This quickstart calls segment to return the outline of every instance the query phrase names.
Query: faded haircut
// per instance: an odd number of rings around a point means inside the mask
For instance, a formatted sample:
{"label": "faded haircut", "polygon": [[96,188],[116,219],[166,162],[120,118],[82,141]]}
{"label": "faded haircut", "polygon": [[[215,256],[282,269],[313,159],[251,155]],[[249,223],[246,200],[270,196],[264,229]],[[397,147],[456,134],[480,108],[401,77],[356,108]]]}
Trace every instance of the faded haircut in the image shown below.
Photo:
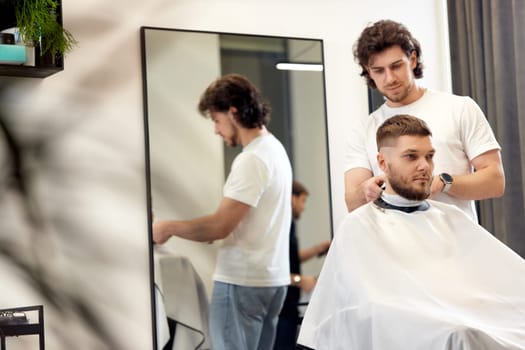
{"label": "faded haircut", "polygon": [[413,116],[404,114],[402,115],[396,115],[386,120],[378,129],[376,133],[376,142],[378,150],[384,147],[390,147],[395,145],[399,137],[407,135],[412,136],[433,136],[427,124],[422,120]]}

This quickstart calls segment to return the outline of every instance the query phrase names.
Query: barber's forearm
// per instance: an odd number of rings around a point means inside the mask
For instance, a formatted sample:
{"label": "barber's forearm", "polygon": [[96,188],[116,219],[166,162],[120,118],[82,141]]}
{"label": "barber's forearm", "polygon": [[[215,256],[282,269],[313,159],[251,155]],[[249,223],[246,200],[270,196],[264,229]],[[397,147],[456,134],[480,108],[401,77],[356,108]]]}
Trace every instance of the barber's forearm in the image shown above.
{"label": "barber's forearm", "polygon": [[321,244],[317,244],[308,248],[302,249],[299,252],[299,261],[304,262],[325,252],[322,248]]}
{"label": "barber's forearm", "polygon": [[345,192],[345,200],[348,212],[350,212],[364,204],[366,204],[366,199],[364,193],[358,189],[349,190],[348,188]]}
{"label": "barber's forearm", "polygon": [[367,180],[370,180],[373,176],[370,170],[363,168],[354,168],[356,169],[351,169],[345,172],[344,184],[345,186],[345,200],[347,207],[348,211],[350,212],[362,205],[367,203],[366,188],[365,184]]}
{"label": "barber's forearm", "polygon": [[174,236],[194,241],[203,242],[207,242],[224,238],[227,234],[223,228],[219,225],[214,224],[213,216],[210,215],[187,221],[164,221],[154,224],[154,237],[156,236],[160,237],[160,241],[166,241],[169,237]]}
{"label": "barber's forearm", "polygon": [[492,166],[477,171],[471,174],[465,175],[456,175],[452,174],[454,179],[453,184],[447,194],[453,197],[468,200],[480,200],[500,197],[504,194],[505,188],[505,179],[502,167]]}

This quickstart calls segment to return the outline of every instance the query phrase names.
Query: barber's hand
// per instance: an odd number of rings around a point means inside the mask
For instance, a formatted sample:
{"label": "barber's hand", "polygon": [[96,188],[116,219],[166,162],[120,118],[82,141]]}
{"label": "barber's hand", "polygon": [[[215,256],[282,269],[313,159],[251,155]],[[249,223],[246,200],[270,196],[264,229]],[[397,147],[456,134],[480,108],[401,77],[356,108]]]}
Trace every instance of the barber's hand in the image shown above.
{"label": "barber's hand", "polygon": [[168,226],[166,222],[161,221],[153,224],[153,241],[158,244],[162,244],[166,242],[170,237],[171,235],[168,230]]}
{"label": "barber's hand", "polygon": [[312,291],[315,286],[317,279],[316,277],[310,276],[301,275],[301,279],[302,278],[299,286],[303,291],[308,292]]}
{"label": "barber's hand", "polygon": [[432,199],[436,194],[441,193],[445,185],[441,180],[438,175],[434,176],[433,177],[430,190],[431,193],[430,194],[429,199]]}
{"label": "barber's hand", "polygon": [[382,190],[382,186],[386,181],[385,175],[378,175],[372,177],[361,184],[362,190],[365,197],[367,203],[375,200],[380,197]]}
{"label": "barber's hand", "polygon": [[331,241],[327,240],[320,243],[316,246],[317,254],[317,256],[321,256],[326,254],[330,246]]}

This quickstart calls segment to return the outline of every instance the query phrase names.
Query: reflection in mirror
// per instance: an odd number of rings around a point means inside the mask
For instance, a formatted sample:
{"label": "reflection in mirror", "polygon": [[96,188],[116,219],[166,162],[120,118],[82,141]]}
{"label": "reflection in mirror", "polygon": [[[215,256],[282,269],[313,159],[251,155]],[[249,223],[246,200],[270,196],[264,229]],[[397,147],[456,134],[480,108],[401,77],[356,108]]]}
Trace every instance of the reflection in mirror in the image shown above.
{"label": "reflection in mirror", "polygon": [[[291,161],[295,179],[301,181],[307,188],[309,193],[306,209],[296,227],[300,247],[307,247],[331,238],[332,233],[328,154],[327,150],[324,75],[323,71],[292,71],[275,69],[278,62],[315,63],[322,66],[322,40],[260,36],[142,27],[141,34],[143,55],[144,101],[147,148],[149,206],[156,220],[193,218],[214,212],[222,197],[222,188],[232,160],[240,150],[227,147],[219,136],[215,136],[213,123],[199,115],[197,105],[199,98],[208,85],[218,77],[228,73],[239,73],[244,75],[259,88],[273,107],[269,129],[284,145]],[[195,278],[208,298],[211,294],[213,274],[217,249],[220,243],[204,244],[172,237],[165,245],[154,247],[155,282],[167,287],[165,273],[161,257],[177,257],[187,261]],[[313,259],[301,266],[304,274],[318,275],[323,259]],[[183,283],[176,275],[180,270],[168,273],[175,284]],[[165,300],[168,313],[170,307]],[[168,296],[164,289],[164,299]],[[160,322],[156,327],[164,327]]]}

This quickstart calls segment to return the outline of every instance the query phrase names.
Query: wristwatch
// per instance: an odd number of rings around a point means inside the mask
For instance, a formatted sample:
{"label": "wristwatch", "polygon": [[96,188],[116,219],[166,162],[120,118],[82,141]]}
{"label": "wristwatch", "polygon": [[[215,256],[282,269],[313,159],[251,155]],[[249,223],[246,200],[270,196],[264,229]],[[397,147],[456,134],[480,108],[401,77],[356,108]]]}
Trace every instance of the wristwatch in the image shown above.
{"label": "wristwatch", "polygon": [[447,193],[452,185],[453,181],[453,177],[449,174],[447,173],[443,173],[439,174],[439,176],[440,180],[444,183],[444,186],[442,190],[443,193]]}
{"label": "wristwatch", "polygon": [[301,280],[302,280],[301,275],[297,274],[295,274],[294,276],[293,274],[292,281],[294,286],[296,286],[300,284]]}

